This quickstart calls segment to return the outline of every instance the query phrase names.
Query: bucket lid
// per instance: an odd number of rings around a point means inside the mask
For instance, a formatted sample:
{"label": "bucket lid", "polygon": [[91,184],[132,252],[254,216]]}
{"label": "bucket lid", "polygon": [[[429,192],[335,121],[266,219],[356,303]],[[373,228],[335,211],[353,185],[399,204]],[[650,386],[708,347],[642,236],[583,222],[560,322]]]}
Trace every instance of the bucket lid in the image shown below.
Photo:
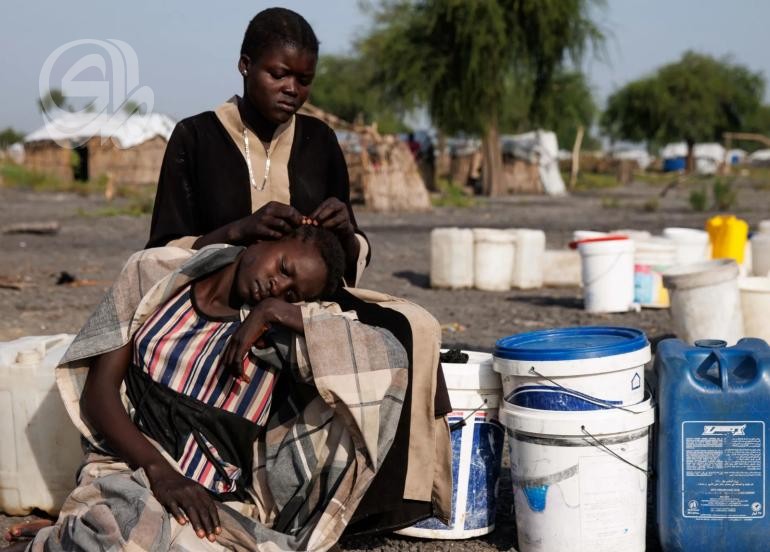
{"label": "bucket lid", "polygon": [[736,262],[731,259],[717,259],[713,260],[683,265],[665,270],[662,275],[664,286],[669,289],[686,289],[714,285],[738,278],[739,268]]}
{"label": "bucket lid", "polygon": [[558,361],[587,359],[624,354],[648,348],[649,344],[645,334],[641,330],[622,327],[591,326],[587,327],[576,327],[542,330],[509,336],[496,341],[494,357],[512,360],[537,361]]}
{"label": "bucket lid", "polygon": [[668,227],[663,230],[663,235],[678,242],[698,244],[704,244],[709,242],[709,238],[708,233],[703,230],[681,227]]}

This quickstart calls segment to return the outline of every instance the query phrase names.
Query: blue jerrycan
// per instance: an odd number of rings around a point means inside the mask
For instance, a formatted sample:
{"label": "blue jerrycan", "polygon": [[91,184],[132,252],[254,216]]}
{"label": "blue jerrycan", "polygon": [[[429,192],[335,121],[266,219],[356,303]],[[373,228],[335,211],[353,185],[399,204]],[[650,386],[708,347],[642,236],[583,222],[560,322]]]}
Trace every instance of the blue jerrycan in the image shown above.
{"label": "blue jerrycan", "polygon": [[697,341],[695,347],[674,339],[664,340],[658,346],[654,369],[658,377],[658,413],[656,469],[657,475],[657,522],[661,545],[666,552],[683,551],[709,552],[770,550],[770,518],[768,512],[767,450],[770,432],[770,347],[760,339],[746,338],[729,348],[724,341],[710,340]]}

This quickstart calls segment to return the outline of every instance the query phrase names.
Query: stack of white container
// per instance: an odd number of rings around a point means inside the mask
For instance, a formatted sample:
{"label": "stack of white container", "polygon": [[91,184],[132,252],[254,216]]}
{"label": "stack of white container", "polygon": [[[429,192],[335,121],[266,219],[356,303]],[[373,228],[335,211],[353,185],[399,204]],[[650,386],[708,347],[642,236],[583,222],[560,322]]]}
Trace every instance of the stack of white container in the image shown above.
{"label": "stack of white container", "polygon": [[512,288],[525,289],[540,288],[543,284],[543,276],[545,245],[545,235],[543,231],[531,229],[498,229],[482,228],[472,229],[450,228],[436,228],[431,233],[431,266],[430,277],[431,287],[452,289],[473,288],[489,291],[506,291]]}

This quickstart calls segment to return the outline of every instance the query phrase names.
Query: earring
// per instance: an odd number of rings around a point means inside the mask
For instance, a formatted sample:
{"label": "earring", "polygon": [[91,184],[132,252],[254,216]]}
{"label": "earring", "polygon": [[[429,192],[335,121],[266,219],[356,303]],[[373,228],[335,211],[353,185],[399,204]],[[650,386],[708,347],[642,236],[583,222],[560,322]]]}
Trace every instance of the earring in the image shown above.
{"label": "earring", "polygon": [[243,70],[245,71],[242,71],[242,75],[245,76],[247,76],[247,71]]}

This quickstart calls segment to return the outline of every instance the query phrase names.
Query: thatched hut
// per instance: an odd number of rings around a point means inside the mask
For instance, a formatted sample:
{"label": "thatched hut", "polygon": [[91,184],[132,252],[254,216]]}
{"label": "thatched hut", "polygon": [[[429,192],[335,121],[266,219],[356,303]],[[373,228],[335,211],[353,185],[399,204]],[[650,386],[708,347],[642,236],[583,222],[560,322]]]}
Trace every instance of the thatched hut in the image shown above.
{"label": "thatched hut", "polygon": [[167,116],[155,113],[147,115],[135,114],[131,116],[82,113],[66,113],[25,137],[24,165],[31,170],[52,175],[66,182],[74,180],[86,180],[108,176],[113,184],[123,186],[156,185],[167,141],[174,127],[174,121]]}
{"label": "thatched hut", "polygon": [[350,179],[352,200],[360,202],[375,211],[425,211],[431,208],[430,198],[414,157],[406,144],[392,135],[380,136],[375,125],[369,126],[351,124],[314,106],[306,103],[300,110],[304,113],[316,117],[324,121],[336,131],[347,163]]}

